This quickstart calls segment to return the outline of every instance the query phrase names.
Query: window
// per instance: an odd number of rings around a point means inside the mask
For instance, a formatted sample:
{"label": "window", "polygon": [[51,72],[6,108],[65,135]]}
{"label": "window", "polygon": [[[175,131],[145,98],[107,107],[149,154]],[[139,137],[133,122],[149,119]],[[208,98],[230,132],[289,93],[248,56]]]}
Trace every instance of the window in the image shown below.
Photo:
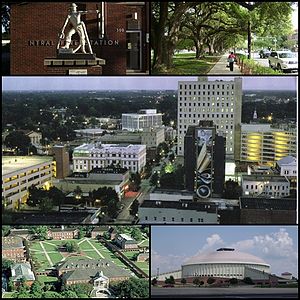
{"label": "window", "polygon": [[193,218],[190,218],[190,222],[193,222]]}
{"label": "window", "polygon": [[166,217],[163,217],[163,221],[166,221]]}

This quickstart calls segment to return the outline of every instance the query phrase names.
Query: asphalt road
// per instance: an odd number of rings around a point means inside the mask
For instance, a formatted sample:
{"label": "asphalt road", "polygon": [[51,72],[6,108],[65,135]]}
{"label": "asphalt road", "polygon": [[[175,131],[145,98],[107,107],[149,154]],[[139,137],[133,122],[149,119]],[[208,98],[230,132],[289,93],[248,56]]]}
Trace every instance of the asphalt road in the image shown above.
{"label": "asphalt road", "polygon": [[274,298],[283,299],[288,298],[298,298],[298,288],[262,288],[244,287],[239,288],[151,288],[151,298],[210,298]]}

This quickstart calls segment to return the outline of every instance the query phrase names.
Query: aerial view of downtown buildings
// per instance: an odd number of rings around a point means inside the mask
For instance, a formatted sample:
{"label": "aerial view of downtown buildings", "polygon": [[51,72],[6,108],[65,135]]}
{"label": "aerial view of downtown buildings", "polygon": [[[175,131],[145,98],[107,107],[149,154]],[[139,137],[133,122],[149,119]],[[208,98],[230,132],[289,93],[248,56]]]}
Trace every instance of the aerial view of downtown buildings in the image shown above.
{"label": "aerial view of downtown buildings", "polygon": [[[2,298],[180,298],[298,298],[298,170],[297,165],[298,99],[298,6],[295,2],[102,2],[6,2],[2,7]],[[276,25],[283,30],[279,34]]]}

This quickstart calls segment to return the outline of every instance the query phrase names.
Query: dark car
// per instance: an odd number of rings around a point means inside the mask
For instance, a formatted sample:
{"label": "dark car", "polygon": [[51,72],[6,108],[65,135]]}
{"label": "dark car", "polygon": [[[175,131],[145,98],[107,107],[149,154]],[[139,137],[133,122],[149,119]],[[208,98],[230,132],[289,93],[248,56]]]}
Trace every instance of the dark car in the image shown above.
{"label": "dark car", "polygon": [[161,286],[165,288],[170,287],[174,287],[174,285],[172,284],[164,284],[166,285]]}
{"label": "dark car", "polygon": [[268,58],[270,55],[271,51],[267,49],[264,49],[260,50],[259,54],[260,58]]}

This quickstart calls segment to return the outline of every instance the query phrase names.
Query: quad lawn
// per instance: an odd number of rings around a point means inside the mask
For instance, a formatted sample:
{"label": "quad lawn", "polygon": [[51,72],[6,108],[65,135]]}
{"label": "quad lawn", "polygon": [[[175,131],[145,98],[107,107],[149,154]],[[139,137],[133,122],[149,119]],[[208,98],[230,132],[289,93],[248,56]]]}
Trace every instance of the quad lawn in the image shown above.
{"label": "quad lawn", "polygon": [[[80,257],[85,257],[91,259],[99,259],[104,258],[110,260],[120,267],[124,268],[128,270],[128,267],[109,250],[102,244],[98,241],[93,239],[88,239],[84,238],[79,240],[78,239],[68,240],[57,240],[35,241],[29,243],[30,254],[34,262],[37,262],[36,267],[36,271],[43,271],[47,269],[53,268],[56,264],[66,258],[68,256],[73,254],[70,253],[57,251],[59,246],[67,241],[75,241],[79,246],[81,254]],[[52,277],[45,276],[46,279],[52,280]]]}
{"label": "quad lawn", "polygon": [[183,75],[194,75],[207,74],[210,70],[220,58],[220,56],[210,56],[206,55],[206,56],[200,59],[196,59],[194,53],[183,53],[179,54],[175,54],[173,57],[173,65],[170,69],[164,70],[160,72],[151,72],[155,75],[160,74]]}
{"label": "quad lawn", "polygon": [[41,282],[42,283],[52,284],[58,281],[58,279],[59,278],[50,276],[42,275],[38,275],[37,278],[37,280]]}
{"label": "quad lawn", "polygon": [[149,247],[149,239],[147,239],[145,240],[140,243],[137,244],[141,247]]}

